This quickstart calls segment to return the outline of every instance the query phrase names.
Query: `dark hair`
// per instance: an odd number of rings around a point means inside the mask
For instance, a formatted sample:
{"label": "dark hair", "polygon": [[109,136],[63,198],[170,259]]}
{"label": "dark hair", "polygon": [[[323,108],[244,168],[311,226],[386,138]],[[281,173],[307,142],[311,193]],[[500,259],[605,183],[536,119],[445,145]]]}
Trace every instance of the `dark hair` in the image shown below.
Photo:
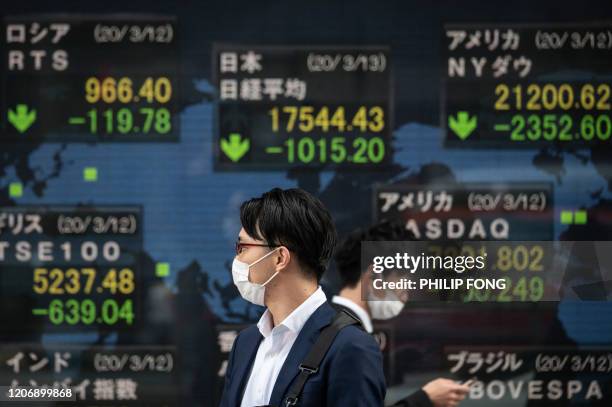
{"label": "dark hair", "polygon": [[253,237],[271,244],[283,245],[296,254],[300,265],[315,276],[319,280],[326,269],[328,262],[332,255],[337,239],[336,230],[329,212],[318,198],[299,188],[287,189],[274,188],[260,197],[251,199],[241,204],[240,211],[241,223],[246,232]]}
{"label": "dark hair", "polygon": [[354,287],[359,281],[364,270],[361,269],[361,241],[397,241],[414,240],[414,234],[406,229],[400,222],[391,220],[384,220],[366,229],[357,229],[350,233],[342,242],[337,249],[335,255],[336,264],[341,283],[341,289],[347,287]]}

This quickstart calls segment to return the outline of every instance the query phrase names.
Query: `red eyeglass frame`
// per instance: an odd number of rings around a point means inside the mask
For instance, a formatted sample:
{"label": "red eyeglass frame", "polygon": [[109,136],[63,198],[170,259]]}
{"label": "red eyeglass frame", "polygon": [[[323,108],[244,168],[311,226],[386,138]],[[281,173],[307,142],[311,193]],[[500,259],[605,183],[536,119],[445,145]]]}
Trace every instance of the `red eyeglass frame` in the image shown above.
{"label": "red eyeglass frame", "polygon": [[255,243],[247,243],[236,241],[235,244],[235,251],[237,255],[240,254],[240,250],[243,246],[247,247],[251,246],[258,247],[280,247],[280,245],[261,244]]}

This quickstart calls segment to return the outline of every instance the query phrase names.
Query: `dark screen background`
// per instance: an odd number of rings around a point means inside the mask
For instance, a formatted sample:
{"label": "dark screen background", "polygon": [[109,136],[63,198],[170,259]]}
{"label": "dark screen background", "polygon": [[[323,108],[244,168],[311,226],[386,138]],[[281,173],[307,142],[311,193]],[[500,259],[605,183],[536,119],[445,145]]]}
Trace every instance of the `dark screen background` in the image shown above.
{"label": "dark screen background", "polygon": [[[141,211],[142,247],[134,255],[138,260],[136,325],[127,328],[118,326],[108,328],[57,327],[31,314],[37,298],[29,289],[32,282],[27,262],[22,278],[0,261],[0,341],[0,384],[51,383],[68,379],[73,386],[86,384],[86,404],[211,406],[218,403],[228,348],[239,329],[257,320],[262,310],[243,301],[231,282],[232,247],[240,227],[238,209],[241,202],[275,187],[301,187],[319,197],[332,213],[341,236],[375,221],[375,186],[401,183],[407,185],[534,182],[553,186],[552,240],[610,240],[612,161],[609,147],[506,149],[444,149],[440,107],[445,45],[443,24],[594,23],[610,26],[612,7],[609,2],[529,1],[496,2],[484,1],[427,1],[193,2],[68,2],[31,1],[3,3],[2,16],[33,16],[50,13],[85,14],[165,15],[177,18],[178,64],[177,116],[180,122],[179,141],[166,143],[3,143],[0,147],[0,207],[69,206],[104,211],[113,206],[128,206]],[[213,170],[216,95],[212,60],[214,43],[247,45],[352,46],[382,45],[391,48],[393,157],[391,165],[366,171],[295,169],[286,171],[220,172]],[[387,338],[385,353],[389,399],[395,400],[438,376],[468,379],[467,371],[452,374],[447,356],[455,349],[498,353],[502,349],[537,350],[559,349],[561,355],[592,348],[609,352],[612,345],[612,309],[607,302],[569,302],[528,304],[479,304],[459,307],[410,304],[397,319],[377,325]],[[519,382],[560,380],[565,390],[569,380],[578,380],[584,386],[576,396],[553,400],[548,395],[542,405],[610,405],[610,371],[587,374],[538,374],[520,369],[481,375],[481,379]],[[138,400],[117,401],[118,378],[138,380]],[[587,210],[589,222],[585,225],[564,225],[559,218],[560,210]],[[105,371],[100,354],[132,357],[133,369],[124,366]],[[507,386],[499,405],[530,405],[524,387],[517,398],[511,397]],[[338,290],[338,281],[333,263],[322,281],[329,297]],[[602,400],[585,399],[590,381],[596,379],[601,387]],[[115,400],[96,401],[94,388],[113,387]],[[498,387],[480,398],[466,401],[464,405],[491,405]],[[95,184],[82,181],[85,167],[96,167],[98,176]],[[70,352],[68,367],[53,371],[53,360]],[[9,195],[10,183],[21,183],[24,191],[19,197]],[[9,84],[4,82],[2,100],[12,104]],[[156,54],[141,60],[142,66],[156,66]],[[31,368],[46,357],[50,360],[39,371]],[[18,354],[22,370],[15,371]],[[525,353],[525,364],[534,355]],[[27,288],[22,294],[15,287]]]}

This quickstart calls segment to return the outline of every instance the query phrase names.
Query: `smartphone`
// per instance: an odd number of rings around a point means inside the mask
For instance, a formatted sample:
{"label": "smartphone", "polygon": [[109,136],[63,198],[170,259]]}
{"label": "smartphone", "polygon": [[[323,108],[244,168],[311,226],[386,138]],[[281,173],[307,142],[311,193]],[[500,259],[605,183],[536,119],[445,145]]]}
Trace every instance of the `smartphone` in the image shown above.
{"label": "smartphone", "polygon": [[478,379],[476,376],[473,377],[461,383],[463,385],[467,385],[469,387],[473,385]]}

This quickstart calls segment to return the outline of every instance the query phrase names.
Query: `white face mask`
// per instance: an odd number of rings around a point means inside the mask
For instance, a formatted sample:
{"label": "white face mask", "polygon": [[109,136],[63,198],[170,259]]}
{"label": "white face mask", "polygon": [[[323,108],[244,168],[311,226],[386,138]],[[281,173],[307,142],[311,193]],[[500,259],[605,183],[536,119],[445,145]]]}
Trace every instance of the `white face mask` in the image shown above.
{"label": "white face mask", "polygon": [[393,291],[388,291],[383,299],[376,297],[371,291],[368,295],[368,306],[370,310],[371,316],[374,319],[384,320],[392,318],[398,315],[403,309],[405,304],[397,296]]}
{"label": "white face mask", "polygon": [[241,295],[244,299],[254,304],[264,306],[264,300],[265,286],[278,274],[278,270],[267,280],[261,284],[254,283],[249,280],[250,267],[256,264],[278,249],[275,249],[250,264],[241,261],[236,258],[234,258],[232,266],[232,273],[233,281]]}

